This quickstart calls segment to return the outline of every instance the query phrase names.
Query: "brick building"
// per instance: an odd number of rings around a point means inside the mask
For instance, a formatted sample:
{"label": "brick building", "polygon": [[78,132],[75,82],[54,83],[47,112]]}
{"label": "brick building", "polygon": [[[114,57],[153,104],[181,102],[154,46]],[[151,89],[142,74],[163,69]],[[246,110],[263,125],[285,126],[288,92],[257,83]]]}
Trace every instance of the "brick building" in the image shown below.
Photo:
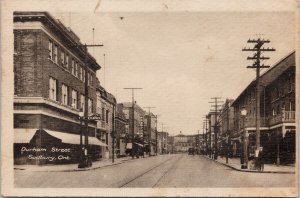
{"label": "brick building", "polygon": [[[261,84],[260,95],[260,129],[261,136],[260,138],[262,148],[263,146],[266,161],[270,163],[294,163],[295,159],[295,140],[296,136],[295,109],[295,51],[284,58],[264,73],[261,76]],[[256,116],[255,93],[255,79],[246,88],[233,103],[234,111],[234,136],[238,136],[242,134],[244,127],[248,135],[248,148],[250,155],[254,154],[255,147],[256,129],[255,114]],[[248,111],[244,123],[240,113],[240,112],[243,107]]]}
{"label": "brick building", "polygon": [[156,129],[157,125],[155,115],[151,112],[147,112],[144,117],[144,121],[145,127],[144,126],[145,134],[145,140],[147,144],[147,150],[149,150],[151,155],[153,155],[155,154],[156,144]]}
{"label": "brick building", "polygon": [[[102,158],[107,158],[112,157],[113,133],[113,127],[114,117],[116,110],[116,101],[115,97],[104,89],[100,84],[99,80],[97,79],[96,78],[97,83],[96,88],[96,94],[97,98],[96,107],[96,113],[100,115],[101,115],[101,120],[97,120],[97,131],[96,131],[98,139],[102,140],[107,146],[106,148],[102,148]],[[115,140],[115,144],[114,144],[116,147],[117,140]]]}
{"label": "brick building", "polygon": [[134,119],[133,121],[132,107],[132,103],[130,102],[124,102],[126,103],[122,103],[123,107],[123,111],[127,120],[128,132],[129,135],[127,136],[126,143],[126,152],[129,153],[131,152],[132,146],[132,126],[134,123],[134,131],[135,145],[134,143],[133,148],[136,152],[138,150],[142,150],[143,143],[142,140],[143,132],[145,132],[143,128],[142,127],[142,123],[144,122],[144,118],[146,113],[139,105],[135,104],[134,107]]}
{"label": "brick building", "polygon": [[220,125],[219,131],[220,135],[219,134],[220,140],[220,145],[219,150],[220,148],[220,155],[226,155],[228,151],[229,152],[231,157],[232,153],[236,154],[236,146],[233,146],[235,141],[236,136],[235,138],[233,135],[234,123],[234,108],[230,105],[232,104],[234,100],[232,99],[226,99],[225,103],[222,105],[218,120],[221,124]]}
{"label": "brick building", "polygon": [[[89,114],[94,114],[96,110],[96,71],[100,69],[100,65],[96,61],[88,52],[87,57],[87,69],[85,66],[85,51],[77,35],[49,14],[45,12],[14,12],[14,138],[14,153],[15,163],[30,163],[35,164],[54,163],[68,163],[77,162],[80,148],[80,135],[82,128],[79,118],[79,114],[85,103],[85,97],[88,97],[88,108]],[[87,150],[94,160],[99,159],[100,155],[99,148],[105,145],[95,137],[96,122],[90,120],[88,130],[89,142],[90,146]],[[67,153],[55,152],[50,151],[52,147],[69,149]],[[86,79],[88,82],[89,96],[85,96],[85,83]],[[21,148],[29,148],[22,153]],[[49,160],[52,155],[56,158],[53,160]],[[88,73],[88,79],[85,74],[86,70]],[[42,147],[42,151],[36,149]]]}
{"label": "brick building", "polygon": [[117,104],[116,113],[116,118],[115,122],[116,126],[116,138],[117,142],[116,143],[117,147],[116,148],[117,152],[117,156],[122,156],[126,155],[126,135],[128,135],[128,133],[126,130],[127,121],[124,111],[123,113],[124,106],[123,108],[123,104]]}

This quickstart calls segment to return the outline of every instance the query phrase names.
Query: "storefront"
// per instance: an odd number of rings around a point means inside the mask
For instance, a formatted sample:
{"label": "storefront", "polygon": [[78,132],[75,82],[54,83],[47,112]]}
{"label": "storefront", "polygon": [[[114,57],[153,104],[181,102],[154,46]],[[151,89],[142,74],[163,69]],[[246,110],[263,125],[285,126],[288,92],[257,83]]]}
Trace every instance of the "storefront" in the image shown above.
{"label": "storefront", "polygon": [[[78,163],[82,152],[83,148],[80,144],[80,135],[48,130],[47,130],[17,128],[14,131],[15,140],[14,138],[14,154],[15,164],[35,164],[39,165],[48,164],[65,164]],[[101,152],[108,146],[95,137],[89,137],[88,139],[89,145],[87,149],[90,156],[93,161],[99,160],[103,157]]]}

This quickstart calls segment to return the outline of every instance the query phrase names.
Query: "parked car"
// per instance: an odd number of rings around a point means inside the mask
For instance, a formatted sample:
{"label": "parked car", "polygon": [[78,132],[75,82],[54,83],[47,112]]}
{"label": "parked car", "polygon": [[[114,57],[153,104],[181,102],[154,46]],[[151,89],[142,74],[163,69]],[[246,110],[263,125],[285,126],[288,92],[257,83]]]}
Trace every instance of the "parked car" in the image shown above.
{"label": "parked car", "polygon": [[189,156],[190,155],[194,155],[195,152],[194,148],[189,148],[188,151]]}

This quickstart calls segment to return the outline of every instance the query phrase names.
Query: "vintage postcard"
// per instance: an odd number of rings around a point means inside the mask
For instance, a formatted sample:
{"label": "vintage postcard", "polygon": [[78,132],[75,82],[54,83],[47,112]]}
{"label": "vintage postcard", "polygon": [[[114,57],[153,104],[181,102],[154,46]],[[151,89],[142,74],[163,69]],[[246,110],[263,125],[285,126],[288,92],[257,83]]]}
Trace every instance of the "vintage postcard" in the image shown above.
{"label": "vintage postcard", "polygon": [[296,0],[229,0],[225,1],[135,0],[96,0],[86,1],[74,0],[48,1],[26,0],[2,0],[1,6],[1,195],[6,196],[31,196],[148,197],[294,197],[298,195],[298,82],[299,12]]}

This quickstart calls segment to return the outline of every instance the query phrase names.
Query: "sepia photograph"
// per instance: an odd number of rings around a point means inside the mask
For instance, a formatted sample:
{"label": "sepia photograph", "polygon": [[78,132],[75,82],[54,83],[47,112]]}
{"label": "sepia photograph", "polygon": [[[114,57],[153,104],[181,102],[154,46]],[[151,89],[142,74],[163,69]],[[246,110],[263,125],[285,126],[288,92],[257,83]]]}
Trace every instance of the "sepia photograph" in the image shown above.
{"label": "sepia photograph", "polygon": [[74,1],[43,4],[33,0],[18,5],[17,1],[4,1],[1,10],[8,9],[1,14],[2,27],[1,34],[2,49],[1,117],[2,161],[2,195],[35,196],[44,194],[48,196],[164,196],[240,196],[289,197],[298,195],[298,74],[296,70],[298,39],[298,18],[297,2],[292,0],[278,1],[211,1],[139,1],[92,1],[87,3]]}

